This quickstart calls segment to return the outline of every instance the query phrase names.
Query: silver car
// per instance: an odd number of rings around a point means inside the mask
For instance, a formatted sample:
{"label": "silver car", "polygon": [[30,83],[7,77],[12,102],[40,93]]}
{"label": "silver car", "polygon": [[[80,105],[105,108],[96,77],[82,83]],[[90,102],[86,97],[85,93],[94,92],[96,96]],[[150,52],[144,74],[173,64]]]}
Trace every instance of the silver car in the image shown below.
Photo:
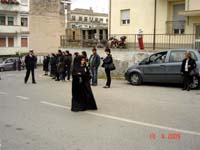
{"label": "silver car", "polygon": [[[2,62],[0,64],[0,70],[1,72],[6,71],[14,70],[16,62],[20,59],[18,58],[14,58],[16,57],[12,58],[8,58]],[[21,65],[22,70],[23,68],[23,66]]]}
{"label": "silver car", "polygon": [[[158,83],[180,83],[180,85],[183,81],[183,78],[180,72],[182,62],[185,57],[185,52],[190,51],[192,55],[192,58],[196,60],[198,70],[200,71],[200,54],[198,51],[194,50],[188,50],[178,49],[176,50],[170,50],[158,52],[153,54],[145,59],[139,63],[132,66],[128,68],[127,72],[125,74],[125,79],[131,83],[133,85],[139,85],[145,82]],[[191,88],[196,89],[194,88],[199,88],[200,84],[200,75],[197,75],[193,77],[193,82],[191,86]]]}

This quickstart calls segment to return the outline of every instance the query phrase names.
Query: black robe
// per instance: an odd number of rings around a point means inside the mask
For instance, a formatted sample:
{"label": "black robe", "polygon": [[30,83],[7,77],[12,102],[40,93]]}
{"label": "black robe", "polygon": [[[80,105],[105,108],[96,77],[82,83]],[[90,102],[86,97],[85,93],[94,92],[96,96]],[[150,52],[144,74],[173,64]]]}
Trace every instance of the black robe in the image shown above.
{"label": "black robe", "polygon": [[73,75],[72,86],[72,104],[71,111],[75,111],[75,112],[79,111],[92,110],[97,110],[96,102],[95,101],[90,84],[90,75],[88,67],[84,66],[80,66],[73,71],[75,71]]}

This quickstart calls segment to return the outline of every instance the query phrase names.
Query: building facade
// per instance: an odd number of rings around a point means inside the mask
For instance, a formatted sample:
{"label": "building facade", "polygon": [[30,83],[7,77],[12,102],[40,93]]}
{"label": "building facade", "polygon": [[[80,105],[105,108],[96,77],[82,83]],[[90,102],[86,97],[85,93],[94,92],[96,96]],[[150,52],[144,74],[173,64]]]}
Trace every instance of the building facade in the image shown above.
{"label": "building facade", "polygon": [[71,10],[71,8],[69,4],[65,8],[65,23],[66,33],[65,40],[72,41],[77,41],[77,43],[82,44],[85,42],[87,42],[89,40],[101,40],[99,41],[107,40],[108,34],[108,14],[94,12],[92,8],[88,9],[83,9],[77,8],[73,10]]}
{"label": "building facade", "polygon": [[29,48],[29,0],[0,0],[0,55],[15,55],[18,53],[24,53],[28,52]]}
{"label": "building facade", "polygon": [[30,3],[30,48],[35,50],[34,51],[39,55],[48,54],[57,51],[60,45],[60,35],[63,35],[65,32],[65,23],[64,8],[63,1],[61,0],[31,0]]}
{"label": "building facade", "polygon": [[[121,34],[137,34],[139,29],[143,29],[142,30],[144,34],[160,34],[167,35],[171,34],[173,35],[177,35],[182,38],[189,34],[191,35],[195,35],[195,37],[190,37],[190,44],[197,45],[198,47],[200,36],[200,0],[150,0],[146,1],[136,0],[110,0],[110,11],[109,32],[110,35]],[[189,40],[185,39],[186,43]],[[170,39],[173,40],[175,39]]]}

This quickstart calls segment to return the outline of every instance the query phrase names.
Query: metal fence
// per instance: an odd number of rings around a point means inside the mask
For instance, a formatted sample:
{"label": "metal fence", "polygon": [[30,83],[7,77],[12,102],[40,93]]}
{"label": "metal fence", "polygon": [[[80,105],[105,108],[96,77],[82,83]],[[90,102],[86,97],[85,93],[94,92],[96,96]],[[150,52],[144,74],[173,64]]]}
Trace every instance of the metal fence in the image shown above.
{"label": "metal fence", "polygon": [[[148,50],[159,49],[183,49],[181,48],[188,49],[200,49],[200,39],[197,39],[198,36],[194,34],[155,34],[157,35],[149,34],[143,34],[142,36],[143,38],[144,48]],[[88,47],[97,45],[100,42],[103,46],[107,46],[109,42],[110,41],[101,41],[100,39],[98,43],[97,40],[93,39],[87,40],[67,40],[67,38],[61,38],[61,47],[73,46]],[[125,40],[126,48],[129,49],[133,49],[135,50],[140,49],[138,41],[138,35],[136,34],[112,34],[114,35],[109,35],[109,40],[111,36],[112,37],[119,40],[120,42],[120,37],[125,36],[127,37],[126,42]],[[155,44],[154,42],[155,40]]]}

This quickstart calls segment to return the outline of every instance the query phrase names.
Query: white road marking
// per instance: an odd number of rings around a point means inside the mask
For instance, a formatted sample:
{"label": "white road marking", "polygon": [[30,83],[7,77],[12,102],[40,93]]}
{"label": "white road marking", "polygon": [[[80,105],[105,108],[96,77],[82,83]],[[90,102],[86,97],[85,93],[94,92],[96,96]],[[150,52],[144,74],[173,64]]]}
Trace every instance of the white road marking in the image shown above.
{"label": "white road marking", "polygon": [[[107,118],[109,119],[116,120],[129,123],[138,125],[148,127],[160,129],[165,130],[177,132],[187,134],[200,136],[200,132],[191,131],[187,130],[180,129],[168,127],[160,125],[159,125],[148,123],[132,120],[118,117],[114,116],[112,116],[104,114],[97,113],[91,112],[84,112],[91,115],[95,115],[95,116]],[[57,108],[62,108],[70,110],[72,108],[65,106],[56,104],[43,101],[40,103],[45,104],[50,106],[59,107]]]}
{"label": "white road marking", "polygon": [[9,93],[4,92],[0,92],[1,95],[7,95]]}
{"label": "white road marking", "polygon": [[30,98],[22,96],[15,96],[18,98],[24,100],[29,100]]}

